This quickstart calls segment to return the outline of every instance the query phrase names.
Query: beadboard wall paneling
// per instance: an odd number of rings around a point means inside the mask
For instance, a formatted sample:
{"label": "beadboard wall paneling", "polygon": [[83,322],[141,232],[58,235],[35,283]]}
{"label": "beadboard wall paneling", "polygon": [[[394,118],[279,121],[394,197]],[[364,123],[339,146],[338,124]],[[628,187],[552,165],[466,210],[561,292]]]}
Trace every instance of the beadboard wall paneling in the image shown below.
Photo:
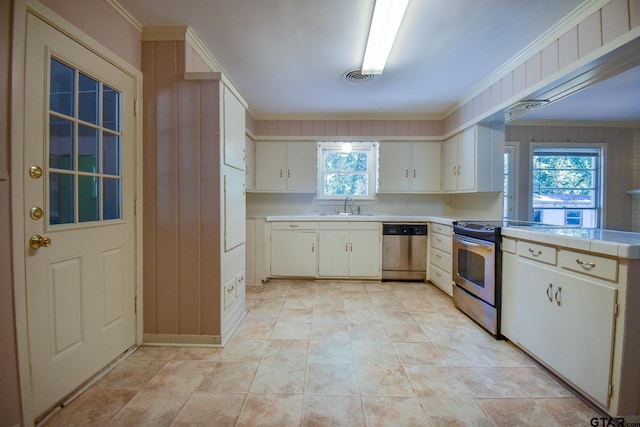
{"label": "beadboard wall paneling", "polygon": [[531,220],[531,203],[530,199],[531,173],[530,153],[532,139],[536,142],[566,142],[570,144],[575,143],[606,142],[605,177],[605,200],[604,204],[605,214],[604,228],[615,230],[623,230],[627,231],[631,229],[632,205],[631,197],[626,193],[634,182],[634,174],[640,164],[634,170],[634,130],[629,128],[574,126],[507,126],[505,132],[505,141],[520,141],[519,176],[519,183],[517,203],[520,216],[518,219]]}
{"label": "beadboard wall paneling", "polygon": [[219,121],[219,83],[215,81],[184,80],[184,41],[143,42],[142,59],[145,104],[144,115],[145,130],[144,135],[144,236],[145,240],[144,261],[144,333],[150,334],[220,335],[220,285],[216,279],[220,269],[219,226],[220,218],[219,139],[217,132]]}
{"label": "beadboard wall paneling", "polygon": [[396,137],[442,137],[443,125],[441,120],[325,120],[268,120],[256,119],[247,114],[249,118],[247,128],[257,137],[271,137],[275,136],[290,137],[339,138],[373,138]]}

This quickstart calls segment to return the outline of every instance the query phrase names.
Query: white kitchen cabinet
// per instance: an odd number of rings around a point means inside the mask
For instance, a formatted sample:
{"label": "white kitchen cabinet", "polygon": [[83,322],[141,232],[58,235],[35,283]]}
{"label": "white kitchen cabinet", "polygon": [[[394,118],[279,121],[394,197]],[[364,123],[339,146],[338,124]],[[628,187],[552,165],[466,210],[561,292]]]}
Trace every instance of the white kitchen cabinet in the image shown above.
{"label": "white kitchen cabinet", "polygon": [[511,338],[515,335],[516,326],[515,323],[517,302],[516,297],[515,290],[517,278],[516,273],[517,258],[516,251],[516,240],[504,237],[502,237],[501,245],[502,261],[501,301],[500,328],[500,333],[506,337]]}
{"label": "white kitchen cabinet", "polygon": [[320,222],[318,234],[318,277],[372,278],[381,278],[381,236],[380,223],[376,222]]}
{"label": "white kitchen cabinet", "polygon": [[251,284],[259,284],[268,278],[268,268],[266,260],[267,248],[265,237],[266,237],[266,221],[262,218],[258,219],[247,219],[246,224],[246,283]]}
{"label": "white kitchen cabinet", "polygon": [[256,142],[255,147],[256,180],[255,187],[256,191],[291,192],[316,192],[316,151],[315,144],[310,142]]}
{"label": "white kitchen cabinet", "polygon": [[440,191],[440,176],[441,144],[437,142],[383,142],[380,146],[379,169],[379,192],[402,193],[412,192],[417,193],[432,193]]}
{"label": "white kitchen cabinet", "polygon": [[241,170],[245,170],[246,151],[245,144],[245,107],[242,103],[227,86],[223,86],[223,125],[222,129],[223,139],[224,163],[229,166]]}
{"label": "white kitchen cabinet", "polygon": [[223,178],[223,187],[224,195],[223,199],[224,205],[224,246],[225,252],[245,243],[246,223],[246,202],[245,197],[246,193],[245,178],[245,171],[232,168],[227,168]]}
{"label": "white kitchen cabinet", "polygon": [[616,289],[573,274],[564,273],[541,263],[520,257],[517,266],[517,298],[520,303],[516,314],[517,330],[517,342],[545,364],[603,405],[607,406],[609,399],[609,386],[611,382],[611,368],[617,295]]}
{"label": "white kitchen cabinet", "polygon": [[313,222],[275,222],[271,224],[270,247],[270,268],[271,276],[315,277],[317,273],[317,223]]}
{"label": "white kitchen cabinet", "polygon": [[247,153],[247,157],[245,163],[245,170],[247,191],[250,192],[255,190],[256,177],[255,156],[255,142],[248,135],[245,139],[245,148]]}
{"label": "white kitchen cabinet", "polygon": [[430,248],[428,252],[429,266],[428,279],[452,297],[453,289],[453,283],[451,270],[452,268],[452,227],[448,225],[437,223],[431,223],[429,227],[430,239]]}
{"label": "white kitchen cabinet", "polygon": [[443,142],[442,161],[441,190],[445,192],[484,192],[501,191],[503,184],[503,159],[504,135],[503,127],[496,126],[493,128],[477,125],[466,129]]}

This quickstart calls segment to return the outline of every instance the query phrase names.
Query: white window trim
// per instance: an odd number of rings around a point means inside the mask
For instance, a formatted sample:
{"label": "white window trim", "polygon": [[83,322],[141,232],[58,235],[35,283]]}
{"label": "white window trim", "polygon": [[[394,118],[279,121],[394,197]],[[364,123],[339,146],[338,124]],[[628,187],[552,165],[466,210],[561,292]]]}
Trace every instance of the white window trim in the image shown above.
{"label": "white window trim", "polygon": [[533,142],[530,144],[528,164],[529,168],[528,174],[529,190],[527,205],[528,209],[529,221],[533,221],[534,217],[534,212],[532,200],[533,190],[533,158],[536,147],[558,148],[577,149],[600,149],[601,153],[600,160],[599,193],[597,202],[599,214],[598,223],[598,228],[603,228],[606,221],[606,208],[605,204],[606,198],[606,173],[607,143],[582,143],[570,142]]}
{"label": "white window trim", "polygon": [[[372,141],[320,141],[317,145],[317,200],[343,200],[347,197],[351,197],[355,200],[375,200],[378,187],[378,157],[379,143]],[[368,171],[369,175],[368,186],[368,195],[364,196],[354,195],[324,195],[324,163],[323,150],[342,151],[343,144],[350,143],[353,147],[353,151],[360,151],[369,150],[368,163]]]}

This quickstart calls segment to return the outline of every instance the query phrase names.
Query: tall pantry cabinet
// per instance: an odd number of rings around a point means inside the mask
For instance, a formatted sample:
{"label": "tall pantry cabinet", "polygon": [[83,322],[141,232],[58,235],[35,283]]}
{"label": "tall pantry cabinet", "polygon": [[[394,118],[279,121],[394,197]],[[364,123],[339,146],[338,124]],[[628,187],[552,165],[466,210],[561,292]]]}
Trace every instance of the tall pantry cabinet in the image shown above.
{"label": "tall pantry cabinet", "polygon": [[245,248],[245,103],[223,74],[212,69],[188,41],[194,37],[189,31],[164,28],[158,31],[143,34],[142,67],[144,74],[144,263],[143,326],[145,343],[200,344],[225,344],[245,314],[244,282]]}

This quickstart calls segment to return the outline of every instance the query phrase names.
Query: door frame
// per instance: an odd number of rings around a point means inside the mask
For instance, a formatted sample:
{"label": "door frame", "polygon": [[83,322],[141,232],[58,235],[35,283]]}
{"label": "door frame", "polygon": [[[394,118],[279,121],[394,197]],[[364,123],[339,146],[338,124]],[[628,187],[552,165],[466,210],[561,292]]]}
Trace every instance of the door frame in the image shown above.
{"label": "door frame", "polygon": [[143,250],[143,217],[142,204],[143,188],[142,99],[142,72],[68,21],[47,7],[35,0],[14,0],[11,78],[11,176],[12,251],[13,257],[13,286],[16,329],[16,342],[22,413],[22,421],[24,425],[33,425],[35,417],[32,398],[29,345],[27,323],[26,276],[26,239],[24,235],[25,220],[24,211],[24,179],[26,171],[24,165],[24,133],[25,119],[24,110],[25,70],[27,14],[31,13],[104,59],[110,62],[134,79],[136,111],[133,141],[135,145],[134,175],[135,249],[135,302],[136,308],[135,323],[135,345],[141,345],[143,337],[143,314],[142,310],[143,270],[142,260]]}

